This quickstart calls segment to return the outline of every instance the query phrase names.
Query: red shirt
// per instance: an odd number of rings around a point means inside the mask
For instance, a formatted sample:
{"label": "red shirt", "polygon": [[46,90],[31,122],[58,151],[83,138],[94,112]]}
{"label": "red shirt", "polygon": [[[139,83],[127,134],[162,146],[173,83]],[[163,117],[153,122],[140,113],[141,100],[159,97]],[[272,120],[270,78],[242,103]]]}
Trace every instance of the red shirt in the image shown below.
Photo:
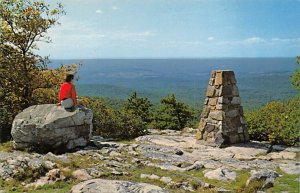
{"label": "red shirt", "polygon": [[59,97],[59,101],[61,101],[68,98],[72,98],[75,105],[77,102],[76,97],[77,99],[76,92],[74,85],[71,83],[65,82],[61,85]]}

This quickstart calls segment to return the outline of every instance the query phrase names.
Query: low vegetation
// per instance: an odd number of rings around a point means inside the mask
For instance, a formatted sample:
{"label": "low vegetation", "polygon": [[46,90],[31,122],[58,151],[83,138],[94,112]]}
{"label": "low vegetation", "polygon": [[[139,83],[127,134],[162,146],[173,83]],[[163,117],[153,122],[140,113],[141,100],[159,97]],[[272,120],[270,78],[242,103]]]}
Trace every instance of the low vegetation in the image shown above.
{"label": "low vegetation", "polygon": [[147,133],[147,129],[151,128],[179,130],[190,125],[194,119],[194,111],[187,105],[181,102],[176,101],[175,95],[173,94],[161,99],[161,104],[154,108],[148,98],[138,97],[136,92],[133,92],[131,96],[122,105],[118,105],[118,108],[115,108],[106,101],[99,97],[89,98],[85,98],[88,107],[92,109],[94,113],[93,123],[94,127],[94,134],[108,138],[123,139],[130,139]]}
{"label": "low vegetation", "polygon": [[271,102],[256,110],[249,112],[245,114],[248,126],[248,130],[250,135],[250,138],[254,140],[259,140],[268,141],[273,144],[300,145],[300,130],[299,132],[300,124],[300,100],[299,96],[294,98],[283,102],[277,101]]}

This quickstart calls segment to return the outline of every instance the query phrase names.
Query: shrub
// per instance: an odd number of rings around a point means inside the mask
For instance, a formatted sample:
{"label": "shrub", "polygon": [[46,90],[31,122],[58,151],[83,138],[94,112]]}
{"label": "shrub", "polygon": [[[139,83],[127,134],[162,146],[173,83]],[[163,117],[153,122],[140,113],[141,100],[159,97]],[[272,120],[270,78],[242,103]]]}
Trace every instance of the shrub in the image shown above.
{"label": "shrub", "polygon": [[151,103],[148,98],[146,98],[138,97],[136,92],[133,92],[132,94],[127,100],[125,104],[125,111],[129,111],[133,114],[140,117],[145,124],[149,124],[151,121],[151,114],[150,109],[153,105]]}
{"label": "shrub", "polygon": [[187,105],[185,103],[179,102],[176,99],[175,95],[171,93],[171,95],[161,99],[161,103],[160,105],[155,112],[153,123],[152,123],[154,128],[159,129],[171,129],[178,130],[182,129],[187,126],[190,126],[190,124],[193,119],[194,113],[192,109]]}
{"label": "shrub", "polygon": [[245,116],[247,121],[250,138],[254,140],[265,140],[271,142],[272,144],[276,144],[295,145],[300,146],[300,130],[299,132],[300,124],[300,100],[299,96],[284,102],[275,101],[277,102],[271,102],[260,108],[254,111],[245,113]]}
{"label": "shrub", "polygon": [[294,72],[291,78],[292,84],[299,92],[300,90],[300,56],[297,56],[296,63],[298,67],[297,68]]}
{"label": "shrub", "polygon": [[93,120],[94,132],[95,135],[99,135],[106,138],[127,139],[133,138],[142,135],[146,132],[146,126],[141,117],[136,115],[132,110],[119,110],[113,109],[106,104],[101,98],[90,98],[88,102],[88,107],[92,109],[94,114]]}

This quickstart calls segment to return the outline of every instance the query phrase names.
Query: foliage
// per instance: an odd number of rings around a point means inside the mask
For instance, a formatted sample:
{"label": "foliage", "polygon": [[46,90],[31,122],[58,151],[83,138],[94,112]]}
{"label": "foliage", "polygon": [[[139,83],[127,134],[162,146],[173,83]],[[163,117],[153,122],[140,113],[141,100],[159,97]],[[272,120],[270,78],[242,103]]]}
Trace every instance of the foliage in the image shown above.
{"label": "foliage", "polygon": [[136,116],[140,117],[144,124],[149,124],[151,121],[151,116],[150,109],[153,105],[151,103],[148,98],[137,97],[137,93],[135,92],[133,92],[131,96],[128,98],[126,103],[125,104],[125,110],[126,112],[130,112]]}
{"label": "foliage", "polygon": [[51,42],[50,37],[46,36],[48,29],[57,24],[60,16],[64,14],[63,7],[59,4],[53,9],[48,5],[42,1],[22,0],[2,0],[0,6],[0,108],[0,125],[1,129],[10,128],[13,119],[18,112],[31,105],[42,103],[56,103],[60,84],[63,77],[67,70],[77,71],[78,64],[67,66],[62,66],[57,69],[48,69],[47,65],[49,62],[47,57],[43,58],[33,52],[38,49],[37,42]]}
{"label": "foliage", "polygon": [[300,56],[297,56],[297,63],[298,69],[296,69],[294,73],[291,78],[292,78],[292,84],[299,92],[300,90]]}
{"label": "foliage", "polygon": [[159,129],[169,129],[180,130],[189,125],[193,118],[194,114],[193,110],[191,110],[189,106],[184,103],[180,102],[177,101],[175,96],[176,95],[173,94],[161,99],[161,103],[160,105],[157,109],[154,116],[153,124],[154,128]]}
{"label": "foliage", "polygon": [[107,138],[128,139],[133,138],[141,135],[146,132],[146,125],[139,115],[137,115],[134,111],[129,109],[127,110],[123,109],[119,110],[117,109],[113,109],[106,104],[102,99],[98,98],[90,98],[88,102],[88,107],[92,109],[94,114],[93,120],[94,130],[94,134],[103,136]]}
{"label": "foliage", "polygon": [[284,102],[271,102],[262,107],[261,108],[251,112],[247,112],[245,115],[247,121],[250,138],[256,140],[265,140],[269,141],[274,144],[299,145],[300,135],[299,129],[300,127],[300,100],[299,96]]}

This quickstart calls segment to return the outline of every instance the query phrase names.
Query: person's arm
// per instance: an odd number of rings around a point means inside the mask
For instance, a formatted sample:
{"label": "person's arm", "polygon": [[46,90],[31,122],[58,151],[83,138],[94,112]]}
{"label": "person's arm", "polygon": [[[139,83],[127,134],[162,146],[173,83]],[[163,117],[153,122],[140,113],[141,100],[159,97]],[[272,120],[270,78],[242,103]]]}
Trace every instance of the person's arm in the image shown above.
{"label": "person's arm", "polygon": [[77,96],[75,88],[76,87],[72,84],[71,94],[71,98],[73,99],[74,104],[77,104]]}
{"label": "person's arm", "polygon": [[63,83],[60,88],[59,97],[58,96],[59,104],[62,100],[63,90]]}

